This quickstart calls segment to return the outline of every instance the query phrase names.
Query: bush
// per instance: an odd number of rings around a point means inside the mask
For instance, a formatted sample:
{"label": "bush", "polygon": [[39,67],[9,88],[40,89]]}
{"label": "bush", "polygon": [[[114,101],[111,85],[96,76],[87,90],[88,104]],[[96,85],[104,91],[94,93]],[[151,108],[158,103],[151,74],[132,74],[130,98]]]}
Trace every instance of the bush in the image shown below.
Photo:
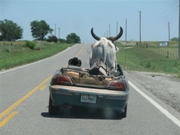
{"label": "bush", "polygon": [[66,43],[66,40],[64,39],[58,39],[58,41],[62,43]]}
{"label": "bush", "polygon": [[57,37],[55,36],[48,36],[47,42],[57,42]]}
{"label": "bush", "polygon": [[147,68],[150,68],[151,66],[151,62],[149,61],[148,60],[145,64],[146,69]]}
{"label": "bush", "polygon": [[30,41],[26,41],[26,46],[33,50],[34,50],[36,45],[34,45],[36,44]]}
{"label": "bush", "polygon": [[9,53],[10,51],[10,49],[5,49],[5,52]]}

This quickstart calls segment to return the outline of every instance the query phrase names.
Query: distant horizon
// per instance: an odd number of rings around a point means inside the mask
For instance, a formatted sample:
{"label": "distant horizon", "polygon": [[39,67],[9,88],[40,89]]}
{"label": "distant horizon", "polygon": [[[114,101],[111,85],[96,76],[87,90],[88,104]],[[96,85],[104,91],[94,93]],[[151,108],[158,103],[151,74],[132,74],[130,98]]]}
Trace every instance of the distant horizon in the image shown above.
{"label": "distant horizon", "polygon": [[[6,19],[11,20],[16,23],[23,28],[23,40],[34,40],[31,34],[30,22],[37,20],[45,20],[48,25],[53,29],[57,28],[55,33],[55,29],[52,33],[58,37],[59,39],[58,34],[60,34],[60,38],[65,39],[68,34],[72,33],[76,33],[80,37],[82,42],[87,43],[92,43],[95,41],[90,33],[91,28],[94,28],[94,32],[100,37],[106,35],[115,36],[119,30],[120,25],[123,28],[124,32],[120,40],[125,40],[125,35],[126,21],[127,19],[127,40],[139,41],[140,25],[140,15],[141,17],[141,41],[168,41],[169,36],[171,38],[178,37],[179,21],[178,23],[179,4],[179,0],[88,0],[84,1],[80,0],[26,0],[14,0],[16,1],[8,0],[0,0],[0,20]],[[170,29],[168,33],[168,31],[168,24]],[[60,28],[60,31],[57,30]]]}
{"label": "distant horizon", "polygon": [[[173,41],[161,40],[157,41],[159,40],[153,40],[149,41],[141,40],[141,42],[178,42],[179,41]],[[128,42],[140,42],[139,40],[126,40],[128,41],[122,40],[117,40],[115,41]],[[42,40],[35,39],[31,40],[27,40],[30,41],[45,41],[47,40]],[[15,40],[18,41],[25,41],[28,39],[17,39],[19,40]],[[4,41],[6,42],[14,42],[12,41]],[[94,40],[94,42],[96,41],[98,40]],[[2,41],[0,41],[0,42],[4,42]],[[81,43],[82,43],[82,42],[81,41]]]}

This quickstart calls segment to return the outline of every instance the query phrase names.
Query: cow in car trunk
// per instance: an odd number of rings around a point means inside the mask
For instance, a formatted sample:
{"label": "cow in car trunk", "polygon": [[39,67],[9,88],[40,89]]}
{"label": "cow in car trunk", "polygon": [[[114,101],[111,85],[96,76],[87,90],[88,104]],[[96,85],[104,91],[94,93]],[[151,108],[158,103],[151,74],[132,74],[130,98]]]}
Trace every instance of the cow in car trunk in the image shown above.
{"label": "cow in car trunk", "polygon": [[123,33],[123,30],[120,26],[120,31],[118,35],[114,37],[101,37],[101,38],[94,34],[93,29],[92,27],[91,32],[91,34],[93,38],[97,40],[93,45],[92,43],[91,49],[92,47],[92,51],[89,61],[90,67],[92,67],[92,66],[98,59],[102,59],[103,63],[105,63],[110,69],[115,70],[116,70],[116,64],[117,66],[116,57],[116,52],[120,51],[119,50],[119,49],[113,42],[117,40],[121,37]]}

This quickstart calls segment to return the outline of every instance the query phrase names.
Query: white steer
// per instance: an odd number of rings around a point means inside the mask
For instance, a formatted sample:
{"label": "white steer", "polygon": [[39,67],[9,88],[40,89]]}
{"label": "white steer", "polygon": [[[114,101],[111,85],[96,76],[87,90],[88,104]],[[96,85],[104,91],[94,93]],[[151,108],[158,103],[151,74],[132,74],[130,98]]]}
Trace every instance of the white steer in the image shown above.
{"label": "white steer", "polygon": [[97,40],[93,45],[92,43],[91,49],[92,47],[92,52],[89,63],[90,64],[90,68],[94,63],[95,61],[96,63],[98,59],[102,59],[105,64],[107,64],[108,67],[114,70],[116,69],[116,52],[119,51],[119,48],[116,47],[113,43],[113,42],[121,37],[123,32],[122,28],[120,26],[120,31],[118,35],[115,37],[104,37],[100,38],[94,34],[93,29],[92,27],[91,31],[91,35]]}

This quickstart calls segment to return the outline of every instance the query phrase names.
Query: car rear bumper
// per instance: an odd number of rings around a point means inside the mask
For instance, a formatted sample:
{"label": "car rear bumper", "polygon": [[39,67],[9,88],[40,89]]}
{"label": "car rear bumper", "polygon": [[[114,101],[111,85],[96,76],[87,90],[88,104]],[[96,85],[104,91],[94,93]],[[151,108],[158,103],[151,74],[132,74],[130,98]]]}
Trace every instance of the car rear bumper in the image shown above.
{"label": "car rear bumper", "polygon": [[[74,106],[92,107],[99,108],[107,108],[115,110],[121,112],[123,112],[125,107],[126,106],[129,95],[129,91],[116,91],[103,89],[99,89],[80,87],[70,86],[66,86],[52,85],[54,86],[49,86],[50,94],[52,100],[52,104],[55,106],[60,106],[66,104]],[[86,102],[82,101],[81,96],[84,95],[93,95],[93,98],[94,96],[96,100],[91,103]]]}

